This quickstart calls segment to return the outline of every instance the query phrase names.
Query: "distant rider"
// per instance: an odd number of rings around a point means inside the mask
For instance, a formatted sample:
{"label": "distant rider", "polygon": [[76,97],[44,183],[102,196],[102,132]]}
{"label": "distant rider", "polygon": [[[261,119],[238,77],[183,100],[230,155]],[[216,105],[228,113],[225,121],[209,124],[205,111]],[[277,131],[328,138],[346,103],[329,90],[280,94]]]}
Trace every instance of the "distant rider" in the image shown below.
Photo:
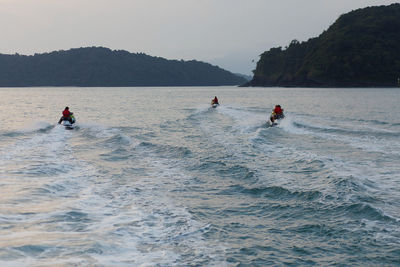
{"label": "distant rider", "polygon": [[281,119],[284,118],[283,110],[280,105],[276,105],[275,108],[274,108],[270,118],[271,122],[273,122],[277,119]]}
{"label": "distant rider", "polygon": [[216,95],[212,101],[212,105],[216,104],[219,105],[218,98],[217,99]]}
{"label": "distant rider", "polygon": [[69,107],[65,107],[64,111],[62,112],[62,116],[59,121],[58,124],[61,124],[62,121],[65,120],[69,121],[72,125],[74,122],[71,116],[73,115],[73,113],[69,111]]}

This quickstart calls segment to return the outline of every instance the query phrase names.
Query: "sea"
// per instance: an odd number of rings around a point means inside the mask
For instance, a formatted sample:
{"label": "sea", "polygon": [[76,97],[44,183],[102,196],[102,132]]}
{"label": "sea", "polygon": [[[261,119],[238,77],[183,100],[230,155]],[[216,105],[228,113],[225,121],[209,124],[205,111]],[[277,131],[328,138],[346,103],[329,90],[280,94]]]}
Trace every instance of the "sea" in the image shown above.
{"label": "sea", "polygon": [[[400,266],[400,88],[251,88],[229,87],[135,87],[113,88],[41,87],[37,88],[0,88],[0,266]],[[77,121],[75,130],[67,130],[57,123],[65,106],[69,106]],[[268,120],[273,106],[282,105],[286,116],[277,126],[269,127]],[[220,106],[212,109],[209,102],[215,95],[220,99]]]}

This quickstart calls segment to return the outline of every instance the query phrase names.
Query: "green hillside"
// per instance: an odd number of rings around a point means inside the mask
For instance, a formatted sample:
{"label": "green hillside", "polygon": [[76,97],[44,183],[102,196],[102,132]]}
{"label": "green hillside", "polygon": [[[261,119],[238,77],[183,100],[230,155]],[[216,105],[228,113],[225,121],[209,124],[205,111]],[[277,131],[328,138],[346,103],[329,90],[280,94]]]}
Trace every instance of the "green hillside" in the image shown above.
{"label": "green hillside", "polygon": [[318,37],[310,39],[305,42],[292,41],[287,48],[273,48],[262,54],[254,72],[254,78],[246,85],[253,86],[320,87],[388,87],[397,86],[400,75],[400,4],[393,4],[389,6],[370,7],[356,10],[340,16],[337,21]]}
{"label": "green hillside", "polygon": [[121,50],[115,51],[100,47],[90,47],[40,54],[36,54],[32,56],[0,54],[0,87],[30,86],[201,86],[236,85],[246,83],[245,79],[225,70],[207,63],[197,61],[169,60],[158,57],[154,57],[141,53],[131,53]]}

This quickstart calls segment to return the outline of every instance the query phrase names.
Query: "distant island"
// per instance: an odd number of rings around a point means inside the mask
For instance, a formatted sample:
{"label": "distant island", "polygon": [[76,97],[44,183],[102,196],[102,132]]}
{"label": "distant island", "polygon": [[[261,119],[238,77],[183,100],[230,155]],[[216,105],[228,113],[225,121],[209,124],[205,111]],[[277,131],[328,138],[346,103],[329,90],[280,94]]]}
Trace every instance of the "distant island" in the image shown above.
{"label": "distant island", "polygon": [[337,21],[318,37],[310,39],[304,43],[294,40],[284,50],[280,47],[271,49],[261,55],[255,70],[253,79],[245,85],[252,86],[313,87],[391,87],[400,86],[400,3],[387,6],[370,7],[356,10],[340,16]]}
{"label": "distant island", "polygon": [[169,60],[159,57],[154,57],[141,53],[132,53],[121,50],[112,50],[101,47],[87,47],[34,55],[30,56],[16,54],[12,55],[0,54],[0,87],[56,86],[106,86],[206,86],[239,85],[249,81],[242,77],[213,65],[195,60],[186,61],[182,60]]}

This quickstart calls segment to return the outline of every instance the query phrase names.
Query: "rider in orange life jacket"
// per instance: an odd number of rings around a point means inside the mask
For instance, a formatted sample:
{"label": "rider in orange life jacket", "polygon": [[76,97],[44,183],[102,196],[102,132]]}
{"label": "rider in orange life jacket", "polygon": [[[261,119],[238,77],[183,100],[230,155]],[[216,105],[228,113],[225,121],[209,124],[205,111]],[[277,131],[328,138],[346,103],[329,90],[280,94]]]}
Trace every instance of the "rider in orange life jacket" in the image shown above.
{"label": "rider in orange life jacket", "polygon": [[219,106],[218,97],[217,99],[216,95],[212,101],[212,104],[218,104]]}
{"label": "rider in orange life jacket", "polygon": [[64,111],[62,112],[62,116],[59,121],[58,124],[62,124],[60,123],[64,120],[68,120],[71,124],[73,124],[73,120],[72,120],[71,116],[73,113],[69,111],[69,107],[65,107]]}

